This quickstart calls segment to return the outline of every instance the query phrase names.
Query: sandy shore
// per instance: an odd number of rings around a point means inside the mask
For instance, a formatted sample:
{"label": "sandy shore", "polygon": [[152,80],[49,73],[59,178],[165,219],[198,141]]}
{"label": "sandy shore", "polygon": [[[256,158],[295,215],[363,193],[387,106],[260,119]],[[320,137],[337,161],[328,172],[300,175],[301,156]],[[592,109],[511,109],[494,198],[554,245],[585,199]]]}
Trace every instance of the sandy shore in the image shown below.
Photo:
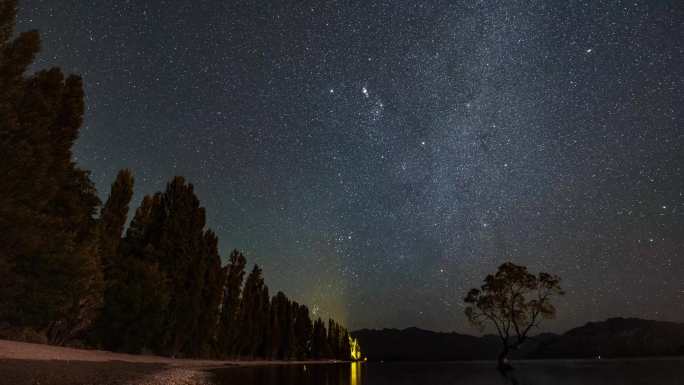
{"label": "sandy shore", "polygon": [[[95,350],[85,350],[3,340],[0,340],[0,384],[27,385],[79,385],[83,384],[102,385],[131,385],[135,384],[148,385],[170,385],[213,384],[210,370],[230,366],[265,365],[296,364],[305,362],[287,361],[236,361],[173,359],[165,357],[146,355],[134,355]],[[328,363],[334,361],[308,361],[304,363]]]}

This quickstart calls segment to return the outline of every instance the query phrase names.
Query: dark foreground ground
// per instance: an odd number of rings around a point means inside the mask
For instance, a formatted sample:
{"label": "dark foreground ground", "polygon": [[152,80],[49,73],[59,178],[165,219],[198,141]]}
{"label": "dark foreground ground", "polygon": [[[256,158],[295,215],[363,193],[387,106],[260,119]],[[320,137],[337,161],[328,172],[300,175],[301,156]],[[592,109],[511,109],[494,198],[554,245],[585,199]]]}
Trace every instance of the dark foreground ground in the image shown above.
{"label": "dark foreground ground", "polygon": [[170,368],[165,364],[134,363],[115,361],[103,362],[69,361],[21,360],[4,359],[0,361],[0,384],[15,385],[87,385],[105,384],[110,385],[127,385],[131,384],[160,385],[211,384],[208,374],[201,371],[178,368]]}
{"label": "dark foreground ground", "polygon": [[103,351],[66,348],[37,344],[0,340],[0,385],[129,385],[138,384],[149,385],[166,384],[173,385],[212,384],[210,369],[235,365],[227,361],[197,360],[176,360],[158,356],[122,354]]}
{"label": "dark foreground ground", "polygon": [[66,348],[37,344],[0,340],[0,385],[142,385],[207,385],[216,384],[216,370],[240,367],[299,365],[309,365],[321,363],[329,363],[332,361],[300,362],[290,361],[286,362],[270,361],[232,361],[177,359],[147,355],[133,355],[94,350]]}

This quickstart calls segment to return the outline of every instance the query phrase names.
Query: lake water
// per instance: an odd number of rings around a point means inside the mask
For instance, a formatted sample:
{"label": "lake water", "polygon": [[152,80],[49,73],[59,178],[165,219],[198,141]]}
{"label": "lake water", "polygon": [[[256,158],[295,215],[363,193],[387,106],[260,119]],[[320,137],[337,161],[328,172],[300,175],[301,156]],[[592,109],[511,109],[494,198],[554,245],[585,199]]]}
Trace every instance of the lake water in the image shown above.
{"label": "lake water", "polygon": [[515,362],[516,369],[506,378],[495,369],[494,363],[370,363],[291,365],[221,369],[216,372],[218,383],[222,385],[457,385],[503,385],[507,384],[530,385],[684,385],[684,358],[676,359],[617,360],[562,360]]}

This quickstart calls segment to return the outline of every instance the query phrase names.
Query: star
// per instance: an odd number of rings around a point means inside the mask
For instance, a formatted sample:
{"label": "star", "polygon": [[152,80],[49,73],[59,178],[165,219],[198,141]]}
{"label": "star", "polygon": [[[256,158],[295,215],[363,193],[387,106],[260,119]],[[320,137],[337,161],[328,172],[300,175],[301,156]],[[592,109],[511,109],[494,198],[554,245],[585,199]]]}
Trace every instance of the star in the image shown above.
{"label": "star", "polygon": [[363,95],[367,98],[369,97],[369,93],[367,88],[364,86],[363,86],[361,91]]}

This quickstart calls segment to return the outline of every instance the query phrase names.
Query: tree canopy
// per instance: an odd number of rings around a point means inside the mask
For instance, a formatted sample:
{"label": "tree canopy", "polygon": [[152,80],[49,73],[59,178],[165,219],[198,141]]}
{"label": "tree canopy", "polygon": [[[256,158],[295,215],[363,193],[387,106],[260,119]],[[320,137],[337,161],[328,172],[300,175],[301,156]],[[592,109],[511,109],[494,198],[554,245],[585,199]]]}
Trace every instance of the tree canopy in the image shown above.
{"label": "tree canopy", "polygon": [[498,361],[501,368],[507,366],[506,360],[510,350],[518,348],[528,337],[529,332],[540,324],[542,320],[554,318],[556,313],[556,309],[551,301],[553,297],[565,294],[560,287],[560,277],[542,272],[537,275],[530,273],[526,267],[507,262],[499,266],[497,273],[487,275],[482,286],[470,290],[464,300],[467,305],[465,313],[470,323],[483,329],[487,323],[494,326],[502,342],[502,351]]}
{"label": "tree canopy", "polygon": [[0,5],[0,153],[3,157],[0,167],[0,233],[3,239],[0,251],[0,318],[14,325],[26,325],[52,343],[59,344],[82,335],[92,324],[102,303],[103,281],[99,258],[96,252],[97,238],[95,215],[100,203],[88,172],[77,167],[72,158],[72,147],[78,135],[84,111],[84,96],[81,77],[73,75],[65,76],[57,67],[31,74],[27,72],[40,48],[40,36],[35,30],[15,35],[16,1],[2,1]]}

